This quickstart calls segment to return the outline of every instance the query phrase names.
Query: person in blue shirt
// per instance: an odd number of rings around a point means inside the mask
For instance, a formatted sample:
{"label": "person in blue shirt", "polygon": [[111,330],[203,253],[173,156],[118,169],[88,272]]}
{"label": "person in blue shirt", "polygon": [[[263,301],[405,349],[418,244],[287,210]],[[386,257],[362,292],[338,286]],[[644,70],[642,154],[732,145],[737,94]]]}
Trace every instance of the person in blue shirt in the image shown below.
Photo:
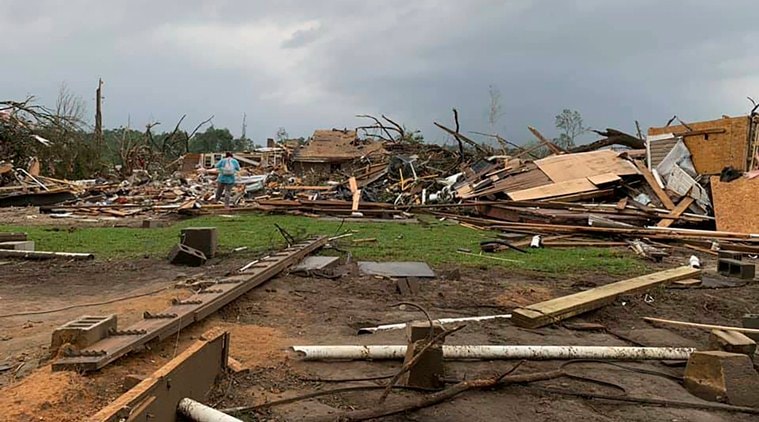
{"label": "person in blue shirt", "polygon": [[230,208],[231,193],[236,181],[236,174],[240,169],[240,165],[231,152],[226,152],[225,157],[215,165],[219,175],[217,181],[217,185],[215,197],[216,201],[220,201],[222,194],[224,194],[224,201],[225,209]]}

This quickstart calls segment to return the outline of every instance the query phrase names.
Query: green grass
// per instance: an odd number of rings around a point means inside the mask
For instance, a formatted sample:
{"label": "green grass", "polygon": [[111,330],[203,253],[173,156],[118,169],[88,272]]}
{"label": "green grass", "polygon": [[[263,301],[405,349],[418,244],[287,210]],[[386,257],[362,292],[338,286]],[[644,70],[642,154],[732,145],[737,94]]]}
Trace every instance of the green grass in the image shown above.
{"label": "green grass", "polygon": [[[202,217],[178,222],[170,227],[154,229],[128,228],[95,228],[79,227],[70,229],[44,226],[0,226],[0,231],[27,232],[39,250],[95,253],[98,259],[127,259],[144,256],[164,256],[178,240],[181,228],[211,226],[218,228],[221,252],[228,252],[237,247],[246,246],[255,251],[281,247],[283,240],[273,224],[278,224],[292,234],[302,235],[309,234],[333,235],[348,230],[356,231],[353,237],[342,240],[343,248],[349,249],[356,259],[385,261],[390,260],[414,260],[425,261],[432,265],[457,264],[486,268],[499,267],[553,273],[595,271],[618,274],[641,271],[645,265],[629,254],[608,248],[587,248],[530,250],[527,255],[511,251],[488,255],[522,262],[508,262],[457,253],[457,248],[467,248],[478,254],[480,240],[493,238],[494,233],[477,231],[457,225],[428,218],[420,224],[378,223],[344,223],[301,217],[245,214],[233,217]],[[377,242],[358,244],[352,244],[350,239],[376,238]]]}

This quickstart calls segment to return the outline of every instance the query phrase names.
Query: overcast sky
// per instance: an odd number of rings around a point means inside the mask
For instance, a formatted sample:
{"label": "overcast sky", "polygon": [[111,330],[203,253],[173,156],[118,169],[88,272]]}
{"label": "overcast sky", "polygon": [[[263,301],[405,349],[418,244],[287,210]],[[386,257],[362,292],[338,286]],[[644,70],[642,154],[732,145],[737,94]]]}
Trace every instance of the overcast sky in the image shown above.
{"label": "overcast sky", "polygon": [[0,0],[0,99],[21,99],[30,94],[52,106],[62,83],[85,100],[93,116],[97,78],[104,79],[104,125],[109,128],[128,124],[141,129],[148,121],[159,121],[169,131],[184,113],[186,130],[213,114],[216,127],[228,127],[238,136],[244,112],[248,115],[248,136],[258,141],[273,136],[279,126],[294,136],[308,136],[316,128],[354,127],[363,123],[355,114],[386,114],[409,127],[421,129],[429,141],[446,140],[432,122],[452,123],[452,106],[460,110],[462,130],[488,131],[488,86],[497,86],[501,93],[502,113],[496,130],[519,143],[532,139],[525,126],[534,125],[549,136],[555,136],[554,116],[564,108],[580,110],[588,126],[633,131],[636,118],[645,127],[663,125],[674,113],[687,122],[747,113],[747,96],[759,97],[759,8],[754,0],[666,0],[490,0],[276,1],[186,0],[180,1]]}

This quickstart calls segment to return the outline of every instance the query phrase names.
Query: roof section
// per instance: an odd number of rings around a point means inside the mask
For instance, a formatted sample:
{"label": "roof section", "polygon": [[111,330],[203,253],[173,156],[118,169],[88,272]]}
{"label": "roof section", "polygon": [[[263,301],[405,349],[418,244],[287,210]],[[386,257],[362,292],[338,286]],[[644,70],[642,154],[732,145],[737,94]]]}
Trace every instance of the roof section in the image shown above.
{"label": "roof section", "polygon": [[296,162],[343,162],[359,158],[374,153],[383,152],[382,142],[360,140],[357,136],[356,132],[352,130],[334,130],[316,130],[308,143],[300,148],[295,152],[293,160]]}

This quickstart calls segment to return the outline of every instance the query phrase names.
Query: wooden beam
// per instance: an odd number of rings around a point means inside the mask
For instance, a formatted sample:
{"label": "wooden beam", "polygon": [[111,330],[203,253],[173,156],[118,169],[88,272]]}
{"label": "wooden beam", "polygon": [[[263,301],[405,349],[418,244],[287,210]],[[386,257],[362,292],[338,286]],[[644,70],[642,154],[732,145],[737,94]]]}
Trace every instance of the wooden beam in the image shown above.
{"label": "wooden beam", "polygon": [[680,202],[671,213],[671,217],[665,218],[659,221],[656,227],[668,227],[676,221],[689,207],[694,201],[694,198],[687,196],[680,201]]}
{"label": "wooden beam", "polygon": [[635,161],[636,166],[644,177],[646,181],[652,189],[655,194],[666,208],[669,210],[675,210],[675,205],[665,191],[660,187],[653,174],[648,169],[641,161]]}
{"label": "wooden beam", "polygon": [[700,275],[700,270],[684,266],[613,283],[578,293],[553,299],[523,308],[518,308],[512,312],[512,321],[519,326],[529,328],[537,328],[569,318],[601,307],[611,303],[621,294],[628,294],[646,290],[653,287],[672,281],[694,278]]}
{"label": "wooden beam", "polygon": [[728,331],[732,331],[744,333],[759,334],[759,329],[754,329],[748,328],[727,326],[719,325],[695,323],[680,321],[670,320],[648,317],[644,317],[643,320],[650,322],[654,322],[671,325],[711,330],[715,329]]}
{"label": "wooden beam", "polygon": [[529,126],[527,127],[533,135],[543,144],[550,149],[552,153],[555,154],[565,153],[566,151],[556,145],[543,136],[538,130],[533,127]]}
{"label": "wooden beam", "polygon": [[214,385],[216,378],[224,373],[228,355],[229,335],[226,331],[215,329],[202,335],[201,339],[194,343],[172,360],[87,420],[91,422],[113,422],[127,420],[132,421],[143,420],[172,421],[176,419],[176,408],[180,400],[186,397],[202,401]]}

